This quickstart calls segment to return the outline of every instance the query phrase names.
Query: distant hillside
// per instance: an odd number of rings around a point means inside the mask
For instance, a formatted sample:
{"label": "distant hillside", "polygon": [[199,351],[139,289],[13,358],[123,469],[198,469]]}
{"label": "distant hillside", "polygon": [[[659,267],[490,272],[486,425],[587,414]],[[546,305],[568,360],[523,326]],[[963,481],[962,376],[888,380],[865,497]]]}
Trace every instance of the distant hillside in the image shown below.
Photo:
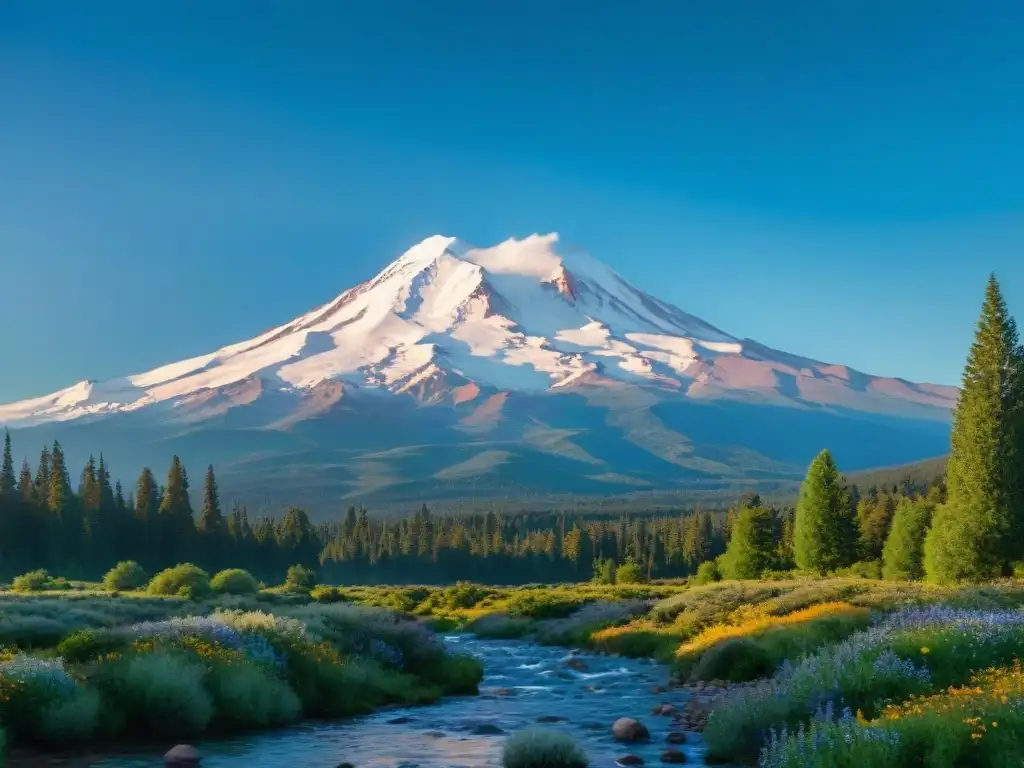
{"label": "distant hillside", "polygon": [[896,486],[902,488],[908,485],[914,488],[926,488],[937,483],[944,478],[948,456],[941,456],[907,464],[864,471],[850,474],[849,479],[861,488],[866,489],[874,486],[881,489]]}

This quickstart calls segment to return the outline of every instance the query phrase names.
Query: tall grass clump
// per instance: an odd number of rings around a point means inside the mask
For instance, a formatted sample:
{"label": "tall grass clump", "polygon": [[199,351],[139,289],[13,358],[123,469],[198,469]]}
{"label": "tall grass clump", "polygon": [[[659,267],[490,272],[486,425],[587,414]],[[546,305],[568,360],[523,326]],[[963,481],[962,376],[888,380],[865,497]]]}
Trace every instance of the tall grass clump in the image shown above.
{"label": "tall grass clump", "polygon": [[503,768],[587,768],[588,758],[569,735],[560,732],[537,728],[531,728],[516,733],[509,737],[503,745],[502,762]]}
{"label": "tall grass clump", "polygon": [[12,655],[8,653],[0,663],[0,718],[14,737],[32,743],[66,744],[89,739],[97,724],[98,702],[92,691],[83,690],[69,673],[62,659],[43,659],[20,653]]}

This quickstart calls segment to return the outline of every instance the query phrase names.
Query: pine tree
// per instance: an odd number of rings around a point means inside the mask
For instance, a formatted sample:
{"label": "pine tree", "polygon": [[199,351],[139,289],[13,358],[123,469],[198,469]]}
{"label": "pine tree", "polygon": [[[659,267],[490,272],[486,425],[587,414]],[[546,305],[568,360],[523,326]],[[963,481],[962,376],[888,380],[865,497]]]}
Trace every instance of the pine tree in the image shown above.
{"label": "pine tree", "polygon": [[936,510],[925,546],[925,566],[928,580],[939,584],[990,579],[1008,571],[1012,560],[1020,556],[1024,529],[1021,523],[1024,500],[1021,440],[1024,436],[1020,415],[1024,405],[1024,353],[1021,349],[1014,320],[1009,315],[996,278],[992,274],[987,285],[985,299],[963,375],[961,391],[954,416],[946,478],[947,502]]}
{"label": "pine tree", "polygon": [[50,483],[51,459],[49,448],[45,445],[41,452],[34,480],[35,495],[42,505],[46,505],[48,500]]}
{"label": "pine tree", "polygon": [[49,485],[48,484],[47,504],[50,510],[56,513],[63,513],[68,507],[71,500],[71,489],[69,476],[65,461],[64,454],[59,442],[55,441],[50,456]]}
{"label": "pine tree", "polygon": [[830,452],[823,449],[812,462],[802,486],[796,512],[794,536],[794,553],[797,566],[801,570],[822,574],[850,565],[855,560],[857,535],[854,516],[845,480],[838,470]]}
{"label": "pine tree", "polygon": [[23,462],[18,484],[18,493],[23,503],[32,504],[36,498],[35,489],[30,466],[26,458]]}
{"label": "pine tree", "polygon": [[744,506],[739,509],[734,521],[728,547],[721,561],[723,576],[730,579],[755,579],[760,577],[763,572],[774,565],[776,545],[774,539],[775,520],[770,510],[761,506]]}
{"label": "pine tree", "polygon": [[164,559],[168,565],[183,562],[187,555],[195,529],[191,505],[188,495],[188,484],[187,475],[179,457],[174,455],[171,464],[158,511],[159,529],[161,533]]}
{"label": "pine tree", "polygon": [[924,542],[931,521],[934,506],[925,499],[914,499],[903,497],[896,506],[890,532],[883,551],[883,578],[890,580],[921,580],[924,576]]}
{"label": "pine tree", "polygon": [[2,464],[0,467],[0,497],[13,497],[16,487],[16,480],[14,468],[11,443],[11,439],[9,431],[5,430],[5,434]]}
{"label": "pine tree", "polygon": [[223,529],[223,519],[213,465],[210,465],[205,476],[203,507],[199,523],[199,529],[205,533],[216,535]]}

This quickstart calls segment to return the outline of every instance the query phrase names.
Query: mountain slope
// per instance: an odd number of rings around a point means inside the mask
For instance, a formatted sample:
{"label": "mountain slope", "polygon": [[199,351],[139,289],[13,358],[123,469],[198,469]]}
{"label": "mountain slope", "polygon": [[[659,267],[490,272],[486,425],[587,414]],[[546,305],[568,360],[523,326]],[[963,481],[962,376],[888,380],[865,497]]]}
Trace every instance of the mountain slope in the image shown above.
{"label": "mountain slope", "polygon": [[[504,489],[503,493],[610,492],[736,479],[793,476],[813,452],[826,444],[862,467],[903,462],[942,452],[956,388],[877,377],[774,350],[751,340],[737,338],[631,286],[625,279],[584,253],[563,248],[556,235],[535,236],[478,249],[454,238],[434,236],[416,245],[372,279],[344,292],[326,304],[248,341],[108,383],[85,381],[51,395],[0,407],[0,422],[39,440],[61,435],[85,449],[124,452],[127,459],[163,462],[171,449],[201,462],[215,461],[236,489],[254,489],[271,481],[277,490],[323,488],[323,498],[378,498]],[[879,456],[862,456],[872,442]]]}

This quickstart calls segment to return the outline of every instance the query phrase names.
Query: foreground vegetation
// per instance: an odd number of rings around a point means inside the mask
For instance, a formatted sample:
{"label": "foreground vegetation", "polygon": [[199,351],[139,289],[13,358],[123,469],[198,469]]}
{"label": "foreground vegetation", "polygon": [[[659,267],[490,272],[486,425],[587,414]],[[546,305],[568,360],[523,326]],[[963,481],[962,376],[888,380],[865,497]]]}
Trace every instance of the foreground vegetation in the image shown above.
{"label": "foreground vegetation", "polygon": [[474,659],[450,654],[426,626],[385,609],[345,604],[312,603],[299,587],[246,596],[215,594],[194,582],[181,588],[182,596],[157,596],[174,574],[151,581],[149,593],[100,593],[98,584],[79,592],[5,593],[0,597],[0,721],[10,743],[44,750],[96,741],[181,739],[278,726],[304,718],[340,718],[366,713],[387,704],[416,705],[434,701],[446,694],[474,694],[483,671]]}

